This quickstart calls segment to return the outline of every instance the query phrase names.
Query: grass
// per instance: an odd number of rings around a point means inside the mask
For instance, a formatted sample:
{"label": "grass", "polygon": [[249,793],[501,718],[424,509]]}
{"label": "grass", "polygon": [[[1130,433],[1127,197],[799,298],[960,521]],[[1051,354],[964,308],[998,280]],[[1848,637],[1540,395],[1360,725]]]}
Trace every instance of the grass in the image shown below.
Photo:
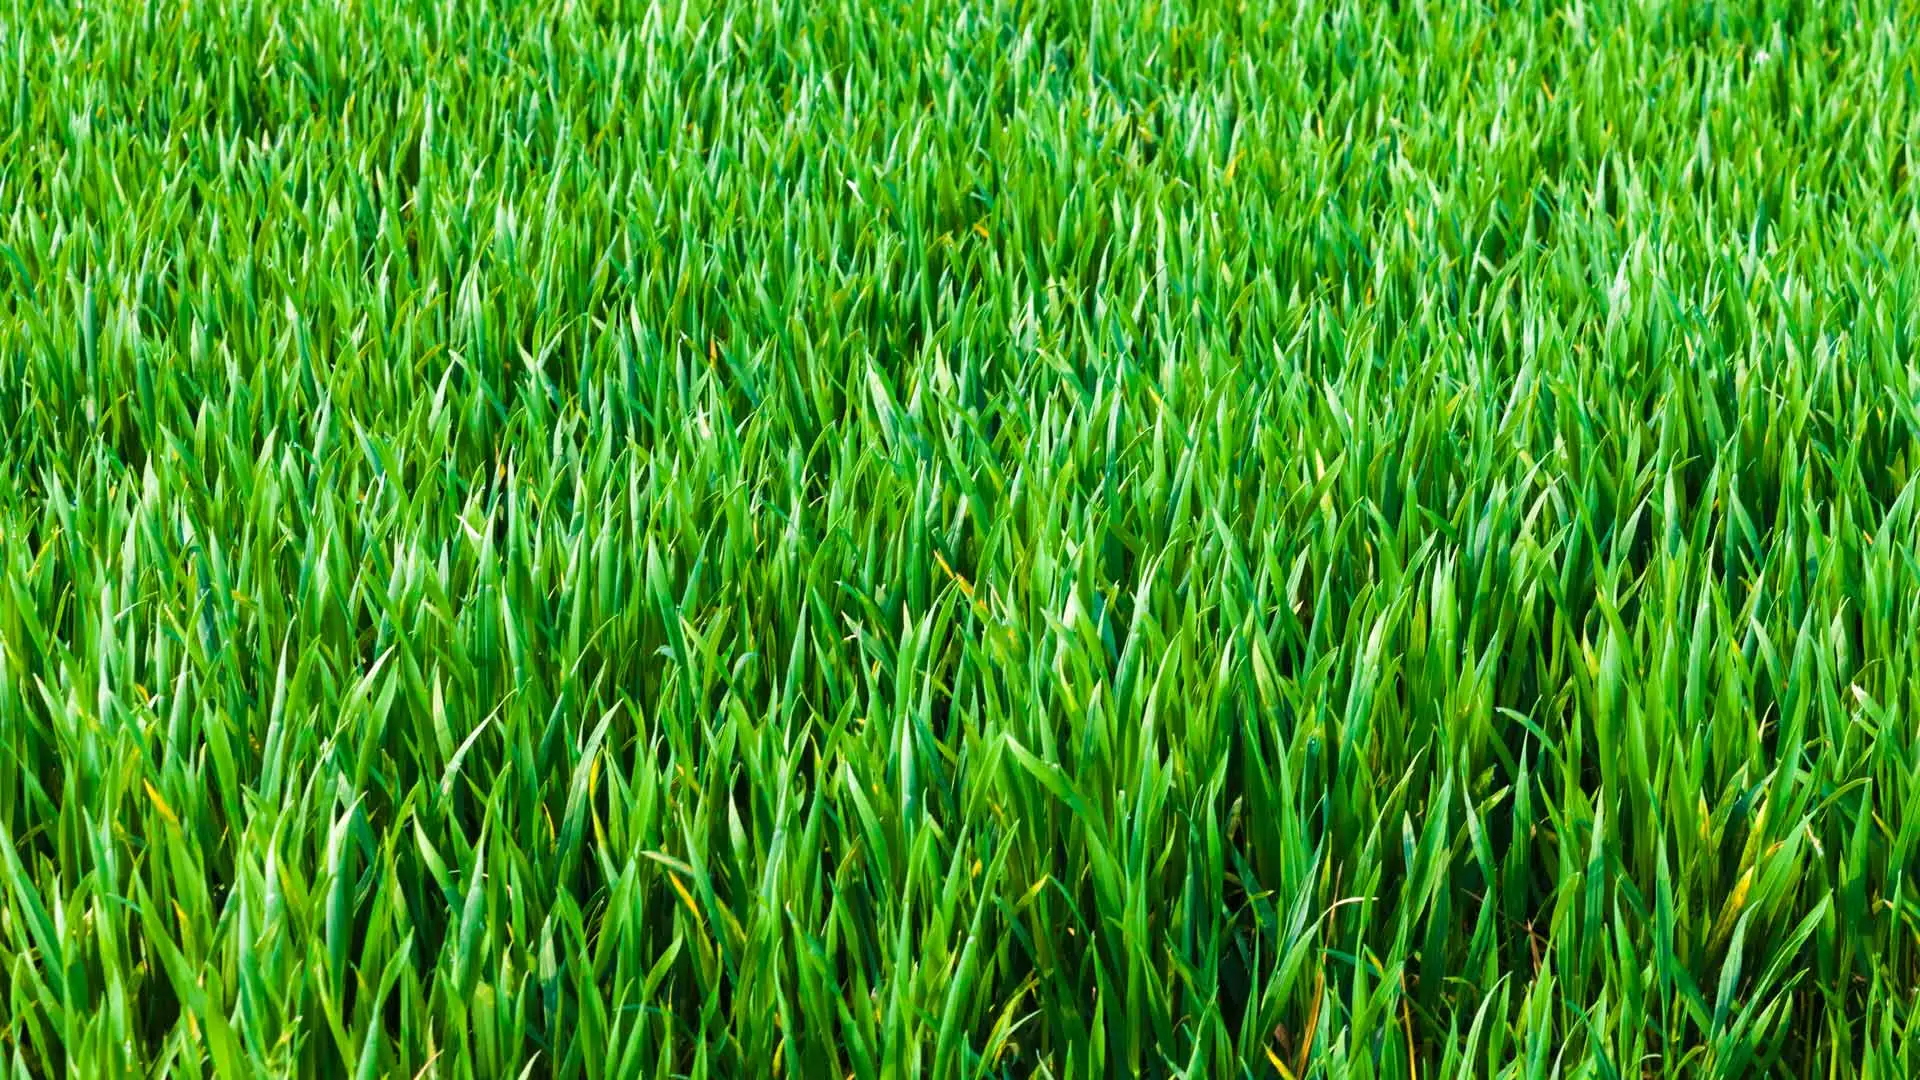
{"label": "grass", "polygon": [[0,26],[0,1048],[8,1076],[598,1077],[1902,1077],[1920,1072],[1920,358],[1918,9],[1904,2],[1368,2],[372,0],[10,2]]}

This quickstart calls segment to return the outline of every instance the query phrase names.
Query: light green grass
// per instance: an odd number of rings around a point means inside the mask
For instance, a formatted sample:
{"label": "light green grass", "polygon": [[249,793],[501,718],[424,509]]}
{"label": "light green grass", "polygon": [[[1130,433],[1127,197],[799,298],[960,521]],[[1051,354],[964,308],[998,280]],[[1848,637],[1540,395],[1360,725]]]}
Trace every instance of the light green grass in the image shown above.
{"label": "light green grass", "polygon": [[1920,365],[1919,10],[1907,3],[1441,3],[1436,0],[837,2],[10,1],[0,27],[0,1048],[9,1076],[698,1077],[1906,1077],[1920,1072]]}

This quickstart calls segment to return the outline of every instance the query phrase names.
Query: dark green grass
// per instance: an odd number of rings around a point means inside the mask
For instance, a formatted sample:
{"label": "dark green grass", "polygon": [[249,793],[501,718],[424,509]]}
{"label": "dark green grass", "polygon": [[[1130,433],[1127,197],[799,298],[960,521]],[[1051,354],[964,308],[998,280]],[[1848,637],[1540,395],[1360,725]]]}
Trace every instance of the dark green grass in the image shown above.
{"label": "dark green grass", "polygon": [[0,1047],[11,1076],[696,1077],[1904,1077],[1920,1071],[1920,411],[1920,207],[1913,182],[1920,13],[1910,3],[899,2],[12,2],[0,23]]}

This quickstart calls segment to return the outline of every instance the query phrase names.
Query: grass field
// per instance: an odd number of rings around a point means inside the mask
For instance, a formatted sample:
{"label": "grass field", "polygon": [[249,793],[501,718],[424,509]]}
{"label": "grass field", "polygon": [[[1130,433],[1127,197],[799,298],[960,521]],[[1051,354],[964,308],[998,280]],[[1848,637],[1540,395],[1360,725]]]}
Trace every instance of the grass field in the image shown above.
{"label": "grass field", "polygon": [[5,0],[0,49],[0,1067],[21,1077],[673,1077],[1901,1078],[1920,1074],[1920,89],[1920,7],[1909,3],[1345,0],[915,0],[152,0]]}

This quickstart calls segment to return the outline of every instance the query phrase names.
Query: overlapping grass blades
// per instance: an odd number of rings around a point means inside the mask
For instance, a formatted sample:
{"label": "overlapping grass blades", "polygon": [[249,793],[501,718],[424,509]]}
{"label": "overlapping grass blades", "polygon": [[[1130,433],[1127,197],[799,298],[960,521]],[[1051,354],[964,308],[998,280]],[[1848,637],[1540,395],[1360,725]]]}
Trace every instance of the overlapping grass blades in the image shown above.
{"label": "overlapping grass blades", "polygon": [[12,4],[0,39],[0,1053],[14,1076],[680,1076],[1899,1077],[1920,1069],[1920,565],[1915,513],[1916,13],[1908,4],[996,2],[677,3],[375,0],[171,3]]}

